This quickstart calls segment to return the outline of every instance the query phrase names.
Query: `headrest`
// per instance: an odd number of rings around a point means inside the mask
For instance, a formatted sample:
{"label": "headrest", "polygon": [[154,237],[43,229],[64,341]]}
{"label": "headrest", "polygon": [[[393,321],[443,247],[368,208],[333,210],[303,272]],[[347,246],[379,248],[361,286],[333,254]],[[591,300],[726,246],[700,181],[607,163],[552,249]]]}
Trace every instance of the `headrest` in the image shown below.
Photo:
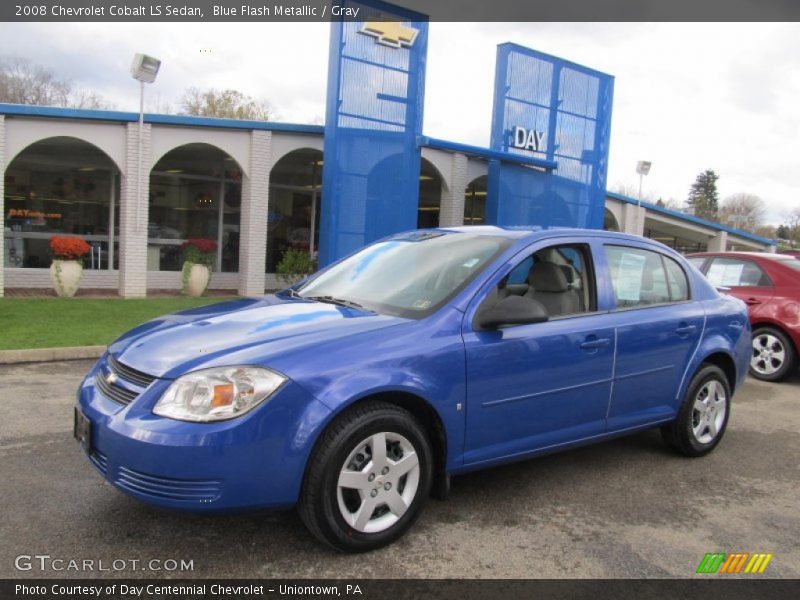
{"label": "headrest", "polygon": [[529,272],[528,282],[537,292],[564,292],[568,290],[568,284],[566,276],[560,266],[549,262],[536,262]]}

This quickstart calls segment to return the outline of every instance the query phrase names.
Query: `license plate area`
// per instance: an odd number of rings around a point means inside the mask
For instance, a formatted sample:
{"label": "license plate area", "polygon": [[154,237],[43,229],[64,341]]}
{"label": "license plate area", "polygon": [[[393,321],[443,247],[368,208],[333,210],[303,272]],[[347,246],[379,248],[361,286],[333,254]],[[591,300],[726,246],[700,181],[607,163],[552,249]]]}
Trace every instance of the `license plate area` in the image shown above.
{"label": "license plate area", "polygon": [[90,453],[92,448],[91,431],[91,422],[89,418],[85,416],[79,408],[75,407],[74,410],[74,419],[73,434],[75,438],[82,446],[85,452]]}

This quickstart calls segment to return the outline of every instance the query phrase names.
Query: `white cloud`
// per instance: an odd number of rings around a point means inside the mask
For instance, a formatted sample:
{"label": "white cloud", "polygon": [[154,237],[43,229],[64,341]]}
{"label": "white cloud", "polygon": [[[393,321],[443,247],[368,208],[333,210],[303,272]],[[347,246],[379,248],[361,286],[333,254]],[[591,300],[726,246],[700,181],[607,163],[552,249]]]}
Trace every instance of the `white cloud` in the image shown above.
{"label": "white cloud", "polygon": [[[796,167],[796,140],[800,138],[800,116],[796,100],[800,95],[800,24],[573,23],[431,23],[424,128],[426,135],[488,146],[496,45],[509,40],[604,71],[616,76],[609,182],[638,183],[634,170],[637,159],[653,160],[653,169],[645,181],[645,190],[658,196],[683,200],[697,173],[709,167],[718,171],[721,197],[740,192],[758,193],[768,204],[770,221],[779,222],[785,213],[800,205],[800,172]],[[232,88],[271,100],[281,121],[318,122],[324,114],[328,52],[328,26],[324,24],[122,23],[45,23],[0,25],[0,53],[21,55],[58,70],[82,86],[98,91],[123,110],[138,110],[138,88],[127,72],[133,52],[143,51],[164,60],[158,81],[147,89],[149,99],[175,104],[186,86]]]}

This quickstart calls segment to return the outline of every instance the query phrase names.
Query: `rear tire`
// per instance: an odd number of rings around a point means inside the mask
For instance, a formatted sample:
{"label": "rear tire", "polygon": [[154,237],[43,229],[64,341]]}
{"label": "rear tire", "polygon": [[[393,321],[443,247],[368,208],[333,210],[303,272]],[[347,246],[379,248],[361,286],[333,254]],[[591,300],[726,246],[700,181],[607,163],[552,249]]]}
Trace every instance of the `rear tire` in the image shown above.
{"label": "rear tire", "polygon": [[411,527],[430,493],[433,475],[433,459],[430,442],[423,427],[408,411],[388,403],[376,401],[363,404],[347,411],[335,420],[323,435],[309,462],[298,507],[301,518],[313,535],[323,542],[342,552],[361,552],[373,550],[389,544],[401,537]]}
{"label": "rear tire", "polygon": [[667,444],[686,456],[693,457],[700,457],[712,451],[723,437],[730,414],[731,396],[730,385],[725,374],[718,366],[704,363],[691,380],[675,421],[661,428],[662,436]]}
{"label": "rear tire", "polygon": [[764,381],[776,382],[786,378],[797,369],[797,356],[792,341],[780,330],[770,327],[759,327],[752,333],[752,351],[749,372],[754,378]]}

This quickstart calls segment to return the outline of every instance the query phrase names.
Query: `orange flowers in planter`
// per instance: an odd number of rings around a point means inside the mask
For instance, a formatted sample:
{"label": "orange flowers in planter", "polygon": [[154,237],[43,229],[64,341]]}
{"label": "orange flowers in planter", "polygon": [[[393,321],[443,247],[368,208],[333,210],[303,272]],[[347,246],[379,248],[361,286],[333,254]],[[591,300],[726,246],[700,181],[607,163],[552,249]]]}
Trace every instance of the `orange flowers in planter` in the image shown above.
{"label": "orange flowers in planter", "polygon": [[55,259],[60,260],[77,260],[84,256],[90,252],[90,246],[83,239],[74,237],[65,237],[53,236],[50,240],[50,247]]}

